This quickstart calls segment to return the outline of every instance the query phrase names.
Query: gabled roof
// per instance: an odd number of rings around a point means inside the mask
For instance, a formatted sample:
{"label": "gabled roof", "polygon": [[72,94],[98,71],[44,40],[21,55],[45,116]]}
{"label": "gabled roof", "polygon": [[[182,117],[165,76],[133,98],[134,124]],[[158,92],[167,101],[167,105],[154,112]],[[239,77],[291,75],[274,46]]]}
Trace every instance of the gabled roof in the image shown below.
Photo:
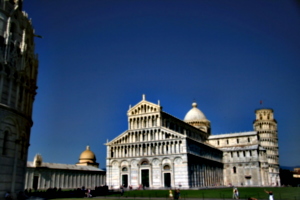
{"label": "gabled roof", "polygon": [[128,117],[129,116],[133,115],[137,115],[144,114],[142,115],[149,113],[158,112],[162,111],[162,107],[158,104],[155,104],[146,100],[145,97],[145,95],[143,95],[143,99],[138,103],[134,106],[130,108],[127,112]]}
{"label": "gabled roof", "polygon": [[[108,145],[106,146],[112,145],[117,142],[118,143],[115,145],[121,144],[119,145],[125,144],[129,144],[129,142],[124,142],[123,143],[122,138],[125,138],[128,134],[129,132],[130,134],[131,130],[126,130],[128,131],[125,131],[110,141],[104,144],[106,145]],[[182,138],[187,138],[187,136],[172,130],[162,126],[158,127],[156,127],[162,131],[168,132],[175,136],[175,137]],[[134,129],[136,130],[132,130],[133,132],[138,131],[146,131],[144,130],[148,131],[145,129],[138,130]],[[139,142],[133,142],[135,143],[139,143],[144,141],[137,141]],[[163,139],[163,141],[169,140],[167,139]],[[168,138],[171,139],[175,139],[173,138]],[[118,141],[121,141],[119,144]],[[126,141],[125,139],[124,141]],[[159,141],[158,139],[157,141]],[[149,142],[148,140],[147,142]]]}
{"label": "gabled roof", "polygon": [[107,145],[112,145],[113,143],[127,135],[128,131],[127,129],[126,131],[125,131],[110,141],[104,144],[106,145],[109,146]]}

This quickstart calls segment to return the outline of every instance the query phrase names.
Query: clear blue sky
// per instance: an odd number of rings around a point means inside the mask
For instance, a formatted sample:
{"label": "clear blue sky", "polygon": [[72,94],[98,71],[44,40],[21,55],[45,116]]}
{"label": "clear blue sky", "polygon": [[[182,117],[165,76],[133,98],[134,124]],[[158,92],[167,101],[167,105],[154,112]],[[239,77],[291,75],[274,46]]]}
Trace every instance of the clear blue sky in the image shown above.
{"label": "clear blue sky", "polygon": [[264,107],[273,108],[278,125],[280,164],[284,166],[293,166],[300,165],[300,34],[300,8],[296,1],[253,0],[249,1],[178,0],[48,0],[25,0],[23,9],[30,15],[37,34],[44,37],[35,39],[36,52],[39,56],[38,88],[33,112],[34,125],[32,129],[28,160],[32,161],[35,154],[40,152],[45,162],[73,164],[77,162],[80,154],[89,145],[96,155],[101,168],[105,168],[106,149],[105,142],[114,138],[127,129],[127,118],[126,113],[130,104],[134,105],[142,99],[142,94],[146,94],[146,99],[154,103],[160,100],[163,110],[180,119],[184,118],[194,100],[198,103],[198,107],[211,122],[213,134],[247,131],[253,130],[254,110],[262,107],[259,103],[261,99]]}

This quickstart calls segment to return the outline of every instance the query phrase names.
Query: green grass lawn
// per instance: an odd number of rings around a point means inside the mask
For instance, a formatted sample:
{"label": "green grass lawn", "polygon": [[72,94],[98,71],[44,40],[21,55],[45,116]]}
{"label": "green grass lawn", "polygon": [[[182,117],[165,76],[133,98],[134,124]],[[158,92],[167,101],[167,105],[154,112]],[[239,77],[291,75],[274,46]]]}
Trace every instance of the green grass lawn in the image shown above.
{"label": "green grass lawn", "polygon": [[[260,200],[263,199],[268,199],[268,194],[264,193],[264,189],[273,191],[274,196],[274,200],[300,200],[300,188],[294,187],[283,187],[267,188],[269,187],[263,188],[256,188],[254,187],[248,188],[239,188],[240,199],[246,199],[249,197],[254,197]],[[232,188],[222,188],[218,189],[211,189],[189,190],[181,190],[181,199],[183,200],[187,198],[205,199],[206,198],[228,199],[232,199]],[[140,197],[149,199],[158,197],[161,198],[167,198],[169,193],[168,190],[135,190],[131,191],[125,191],[123,198],[118,194],[111,195],[104,197],[97,197],[98,200],[107,198],[105,197],[110,197],[109,199],[113,198],[117,200],[120,199],[124,199],[128,200],[137,199]],[[76,200],[75,199],[67,199],[70,200]],[[59,198],[55,200],[60,200]]]}
{"label": "green grass lawn", "polygon": [[[264,193],[264,189],[273,191],[274,197],[275,200],[283,199],[282,200],[288,199],[293,200],[300,200],[300,188],[290,187],[267,188],[248,188],[239,188],[240,199],[246,199],[249,197],[254,197],[258,199],[268,199],[268,194]],[[181,196],[184,200],[184,198],[195,198],[200,199],[205,198],[209,198],[232,199],[232,188],[222,188],[220,189],[212,189],[190,190],[181,190]],[[168,190],[138,190],[136,191],[126,191],[124,195],[126,197],[147,197],[151,198],[156,197],[168,197]]]}

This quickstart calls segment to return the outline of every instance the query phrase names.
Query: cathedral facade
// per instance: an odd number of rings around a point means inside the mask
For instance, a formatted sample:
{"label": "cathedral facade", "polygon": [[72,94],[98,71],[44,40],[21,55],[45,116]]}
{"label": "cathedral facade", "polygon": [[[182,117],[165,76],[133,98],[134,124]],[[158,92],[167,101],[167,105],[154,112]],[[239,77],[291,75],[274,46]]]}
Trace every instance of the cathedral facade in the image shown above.
{"label": "cathedral facade", "polygon": [[163,111],[160,103],[156,104],[147,101],[143,94],[143,99],[137,104],[129,109],[127,113],[128,119],[128,129],[112,140],[106,143],[107,149],[106,170],[106,183],[111,188],[118,188],[122,185],[125,187],[145,187],[156,188],[171,187],[192,188],[199,187],[231,185],[240,186],[253,186],[276,185],[280,184],[279,175],[278,151],[277,130],[277,124],[273,116],[273,110],[269,109],[261,109],[256,111],[256,118],[254,122],[254,131],[246,132],[215,135],[211,135],[210,121],[205,116],[197,107],[196,103],[192,103],[192,109],[188,112],[183,121]]}
{"label": "cathedral facade", "polygon": [[10,192],[14,196],[20,191],[24,190],[24,184],[28,149],[29,145],[30,131],[33,124],[32,117],[32,109],[37,87],[38,63],[37,56],[34,52],[34,31],[31,22],[26,14],[22,9],[23,0],[0,0],[0,169],[0,197],[2,198],[6,192]]}

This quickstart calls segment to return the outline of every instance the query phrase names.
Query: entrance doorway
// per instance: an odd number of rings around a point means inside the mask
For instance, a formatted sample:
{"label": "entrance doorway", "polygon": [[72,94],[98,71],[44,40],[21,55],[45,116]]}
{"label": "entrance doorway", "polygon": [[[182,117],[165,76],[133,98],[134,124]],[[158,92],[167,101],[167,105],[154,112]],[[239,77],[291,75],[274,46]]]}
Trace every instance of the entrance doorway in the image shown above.
{"label": "entrance doorway", "polygon": [[149,187],[149,170],[147,169],[142,169],[141,172],[141,180],[143,187]]}
{"label": "entrance doorway", "polygon": [[38,184],[39,176],[34,176],[33,179],[33,183],[32,188],[35,190],[39,189],[38,188]]}
{"label": "entrance doorway", "polygon": [[171,174],[169,173],[164,173],[164,187],[171,187]]}
{"label": "entrance doorway", "polygon": [[123,187],[127,188],[128,186],[128,175],[122,175],[122,183]]}

